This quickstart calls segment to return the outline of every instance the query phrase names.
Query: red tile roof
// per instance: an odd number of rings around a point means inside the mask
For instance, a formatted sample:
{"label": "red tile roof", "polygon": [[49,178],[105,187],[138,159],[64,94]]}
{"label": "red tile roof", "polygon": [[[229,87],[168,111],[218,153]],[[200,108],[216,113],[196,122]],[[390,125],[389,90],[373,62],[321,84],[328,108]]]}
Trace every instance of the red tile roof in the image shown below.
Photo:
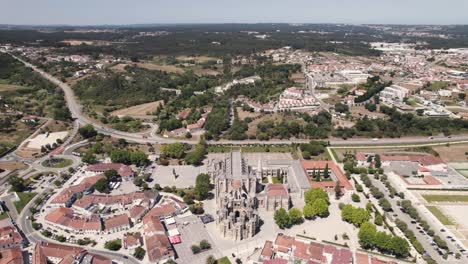
{"label": "red tile roof", "polygon": [[289,197],[289,193],[287,187],[287,185],[283,184],[268,184],[265,189],[266,193],[268,197],[281,197],[285,198]]}
{"label": "red tile roof", "polygon": [[22,254],[21,247],[18,246],[10,248],[0,250],[0,264],[23,264],[23,258]]}
{"label": "red tile roof", "polygon": [[130,166],[120,163],[99,163],[97,164],[90,165],[85,169],[88,171],[97,172],[101,173],[110,170],[116,170],[118,174],[122,177],[129,177],[133,176],[133,171]]}
{"label": "red tile roof", "polygon": [[101,225],[101,221],[98,215],[92,215],[84,217],[83,216],[75,215],[73,209],[63,207],[59,207],[51,212],[45,216],[45,220],[51,223],[59,225],[73,229],[79,231],[83,231],[87,230],[98,231],[102,230]]}
{"label": "red tile roof", "polygon": [[15,227],[11,225],[0,228],[0,248],[4,247],[8,247],[21,244],[23,241],[23,239],[16,228],[16,227]]}
{"label": "red tile roof", "polygon": [[272,251],[273,242],[268,240],[265,243],[263,248],[261,252],[261,256],[265,257],[270,258],[273,256],[273,249]]}
{"label": "red tile roof", "polygon": [[288,263],[287,260],[280,258],[275,258],[277,259],[265,260],[264,259],[263,264],[286,264]]}
{"label": "red tile roof", "polygon": [[151,262],[156,262],[162,259],[172,257],[176,254],[175,253],[166,235],[160,234],[156,234],[154,235],[145,237],[145,242],[147,250],[148,257]]}
{"label": "red tile roof", "polygon": [[278,234],[274,243],[277,247],[279,251],[283,252],[287,252],[290,248],[291,249],[295,239],[294,238],[294,237],[287,236],[282,234]]}
{"label": "red tile roof", "polygon": [[125,235],[123,240],[124,246],[125,248],[137,246],[141,246],[142,244],[142,237],[140,233],[138,231],[137,233],[131,234],[127,234]]}
{"label": "red tile roof", "polygon": [[367,254],[356,252],[356,264],[369,264],[369,256]]}
{"label": "red tile roof", "polygon": [[130,221],[127,214],[119,214],[121,215],[117,215],[104,220],[104,224],[105,230],[109,230],[115,228],[117,228],[123,226],[130,225]]}

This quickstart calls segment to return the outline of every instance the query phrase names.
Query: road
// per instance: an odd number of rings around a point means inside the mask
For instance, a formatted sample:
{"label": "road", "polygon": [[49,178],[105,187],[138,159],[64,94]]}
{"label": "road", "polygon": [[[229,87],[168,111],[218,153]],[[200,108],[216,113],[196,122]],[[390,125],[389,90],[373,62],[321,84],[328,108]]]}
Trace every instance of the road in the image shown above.
{"label": "road", "polygon": [[[179,142],[189,144],[194,144],[198,143],[190,140],[165,138],[151,132],[149,136],[139,133],[128,133],[105,127],[84,115],[81,110],[82,108],[75,98],[72,88],[67,84],[63,82],[33,65],[11,54],[9,54],[37,72],[63,90],[67,104],[73,118],[75,118],[77,123],[82,125],[91,124],[100,133],[117,138],[122,138],[128,141],[145,144],[148,143],[172,143]],[[349,146],[372,145],[414,144],[422,144],[430,142],[445,142],[468,141],[468,135],[455,135],[451,137],[434,137],[434,139],[429,139],[426,137],[388,138],[376,140],[370,139],[350,139],[346,140],[340,139],[333,139],[329,141],[331,146]],[[290,139],[286,140],[271,140],[267,141],[255,140],[250,140],[236,141],[232,140],[208,141],[207,144],[230,144],[234,145],[255,144],[282,144],[305,143],[310,141],[306,139]]]}
{"label": "road", "polygon": [[[430,243],[432,242],[432,238],[425,233],[423,234],[419,232],[422,228],[418,230],[416,224],[412,224],[413,219],[407,214],[403,212],[397,204],[400,199],[396,197],[392,198],[388,195],[390,194],[385,185],[379,180],[374,179],[374,177],[370,176],[371,181],[373,185],[383,192],[385,197],[390,203],[392,207],[393,211],[389,213],[394,221],[396,217],[398,219],[403,221],[408,225],[408,229],[412,231],[427,253],[438,263],[454,263],[461,264],[466,263],[465,260],[457,260],[451,255],[446,261],[440,256]],[[431,229],[434,230],[435,234],[439,236],[446,241],[445,236],[438,228],[431,225]],[[455,253],[460,251],[449,241],[447,241],[450,251]],[[430,225],[430,221],[424,218],[426,217],[420,213],[421,219],[426,220]],[[391,183],[396,189],[395,184]],[[398,215],[394,218],[393,214]]]}

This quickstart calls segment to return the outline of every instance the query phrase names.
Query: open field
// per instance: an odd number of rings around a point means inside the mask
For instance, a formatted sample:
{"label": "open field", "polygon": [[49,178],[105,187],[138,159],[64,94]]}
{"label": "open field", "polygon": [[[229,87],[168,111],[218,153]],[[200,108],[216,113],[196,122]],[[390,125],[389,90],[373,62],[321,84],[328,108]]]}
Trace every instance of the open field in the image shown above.
{"label": "open field", "polygon": [[452,144],[448,146],[436,146],[432,147],[435,151],[439,153],[441,159],[446,162],[459,162],[468,161],[468,156],[465,154],[468,150],[468,144]]}
{"label": "open field", "polygon": [[12,171],[14,170],[18,170],[27,168],[27,167],[24,163],[18,162],[1,162],[0,165],[0,169]]}
{"label": "open field", "polygon": [[454,224],[447,216],[447,215],[442,212],[438,207],[434,206],[426,206],[429,211],[443,224],[446,225],[454,225]]}
{"label": "open field", "polygon": [[240,120],[242,120],[247,117],[254,118],[255,118],[261,115],[262,114],[257,112],[243,111],[241,106],[236,108],[237,109],[238,115]]}
{"label": "open field", "polygon": [[0,82],[0,92],[11,91],[19,90],[23,89],[27,89],[27,87],[25,87],[17,85],[9,84]]}
{"label": "open field", "polygon": [[202,63],[210,61],[214,61],[218,60],[218,58],[205,56],[180,56],[176,57],[177,60],[186,61],[190,61],[192,60],[196,62],[197,63]]}
{"label": "open field", "polygon": [[197,75],[218,75],[221,73],[217,71],[212,69],[194,69],[194,73]]}
{"label": "open field", "polygon": [[163,103],[163,101],[156,101],[154,102],[153,102],[137,105],[130,107],[117,110],[111,112],[111,115],[120,116],[144,116],[155,111],[157,107]]}
{"label": "open field", "polygon": [[179,73],[183,73],[184,71],[184,70],[174,65],[162,65],[156,64],[149,62],[139,62],[141,63],[136,63],[137,66],[143,68],[150,70],[157,70],[161,71]]}
{"label": "open field", "polygon": [[468,195],[451,195],[433,194],[422,194],[422,196],[426,201],[430,203],[435,202],[468,202]]}
{"label": "open field", "polygon": [[14,204],[18,213],[19,214],[26,205],[33,199],[36,194],[37,193],[33,193],[19,192],[16,194],[18,195],[20,200],[19,201],[15,201]]}
{"label": "open field", "polygon": [[13,130],[5,131],[0,132],[0,142],[1,144],[10,145],[14,146],[19,144],[28,137],[39,127],[44,123],[41,119],[40,123],[34,126],[28,125],[23,123],[19,120],[18,120],[14,122],[14,128]]}

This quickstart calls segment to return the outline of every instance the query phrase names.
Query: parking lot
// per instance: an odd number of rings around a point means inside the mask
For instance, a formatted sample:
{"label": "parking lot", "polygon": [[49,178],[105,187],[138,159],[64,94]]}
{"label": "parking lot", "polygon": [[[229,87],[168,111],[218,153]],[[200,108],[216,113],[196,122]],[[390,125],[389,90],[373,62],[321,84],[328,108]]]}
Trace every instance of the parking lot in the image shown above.
{"label": "parking lot", "polygon": [[153,181],[151,182],[150,187],[155,186],[153,185],[158,184],[161,186],[176,186],[180,188],[186,188],[191,187],[195,185],[196,176],[201,173],[206,173],[207,171],[205,166],[192,166],[188,165],[178,166],[164,166],[156,165],[154,170],[152,176]]}
{"label": "parking lot", "polygon": [[[180,264],[189,263],[191,264],[196,263],[205,263],[206,258],[210,255],[212,255],[217,259],[223,257],[217,248],[217,243],[213,241],[204,225],[201,221],[198,216],[190,215],[191,216],[183,217],[177,216],[175,219],[178,230],[180,233],[181,241],[183,242],[173,245],[176,251],[178,256],[176,262]],[[193,254],[191,248],[192,245],[198,245],[200,241],[206,239],[211,245],[211,249],[201,252],[197,254]]]}

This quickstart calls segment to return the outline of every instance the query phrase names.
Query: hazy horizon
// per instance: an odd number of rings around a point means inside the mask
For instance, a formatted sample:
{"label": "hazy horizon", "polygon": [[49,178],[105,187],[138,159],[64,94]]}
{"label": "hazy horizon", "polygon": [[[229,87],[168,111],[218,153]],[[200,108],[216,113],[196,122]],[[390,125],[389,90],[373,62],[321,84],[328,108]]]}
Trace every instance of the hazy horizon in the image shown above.
{"label": "hazy horizon", "polygon": [[191,0],[174,0],[170,2],[155,0],[139,0],[137,4],[122,0],[101,0],[97,1],[85,0],[72,2],[55,0],[34,1],[30,0],[17,0],[13,2],[4,0],[0,0],[2,7],[0,11],[0,24],[12,25],[73,26],[105,26],[159,24],[224,24],[289,23],[320,24],[328,23],[339,24],[398,24],[421,25],[443,25],[468,24],[468,17],[465,12],[468,8],[468,1],[460,0],[443,1],[431,0],[379,0],[330,0],[326,1],[306,0],[255,0],[251,1],[205,0],[195,1]]}

